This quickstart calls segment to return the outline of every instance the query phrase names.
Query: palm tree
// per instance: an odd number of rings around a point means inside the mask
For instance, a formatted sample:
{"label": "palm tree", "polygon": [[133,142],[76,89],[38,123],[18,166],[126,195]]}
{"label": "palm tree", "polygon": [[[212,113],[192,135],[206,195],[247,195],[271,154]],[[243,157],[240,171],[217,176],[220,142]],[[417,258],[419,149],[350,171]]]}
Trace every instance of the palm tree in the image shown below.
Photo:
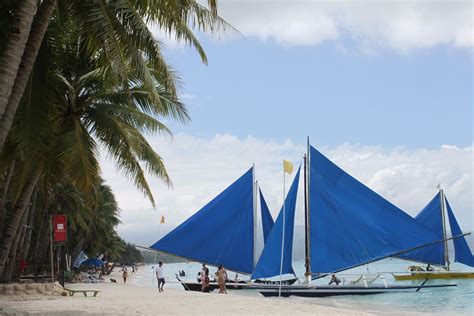
{"label": "palm tree", "polygon": [[[6,12],[2,15],[4,20],[10,20],[12,32],[5,39],[5,43],[0,56],[0,113],[4,113],[13,85],[24,51],[28,38],[33,20],[36,10],[37,0],[23,0],[16,3],[12,1],[6,1],[0,5],[1,12]],[[12,19],[7,19],[8,15]]]}
{"label": "palm tree", "polygon": [[65,177],[84,193],[92,192],[100,176],[100,168],[98,162],[99,148],[103,149],[113,158],[121,172],[132,180],[154,205],[154,198],[145,177],[143,165],[150,174],[157,177],[170,185],[170,180],[160,157],[153,149],[144,137],[144,133],[170,133],[167,127],[159,121],[156,117],[173,117],[183,121],[188,119],[186,109],[177,99],[173,89],[170,91],[158,81],[158,69],[148,68],[155,89],[151,92],[142,78],[134,73],[133,60],[128,61],[127,73],[128,81],[124,82],[111,67],[102,63],[106,50],[89,51],[87,40],[81,36],[78,27],[68,19],[63,25],[59,19],[52,24],[52,30],[56,35],[48,38],[47,44],[40,53],[48,56],[49,63],[38,63],[30,84],[29,92],[16,116],[15,124],[8,142],[9,146],[21,162],[19,170],[21,170],[12,209],[6,222],[0,250],[0,276],[3,272],[8,256],[15,244],[15,236],[26,209],[27,204],[38,181],[58,181]]}
{"label": "palm tree", "polygon": [[[127,68],[132,66],[147,89],[158,102],[158,95],[154,94],[153,76],[148,70],[148,63],[158,72],[160,81],[169,92],[175,91],[175,78],[164,61],[159,45],[152,35],[146,23],[155,25],[170,34],[196,48],[203,61],[208,63],[203,49],[189,27],[196,27],[204,31],[226,26],[225,22],[217,16],[217,5],[215,0],[208,0],[210,11],[195,0],[177,0],[173,1],[163,0],[134,0],[130,1],[122,0],[71,0],[62,2],[57,11],[57,15],[63,14],[66,18],[75,17],[87,40],[90,49],[103,49],[108,63],[116,74],[120,75],[123,81],[129,81]],[[6,86],[4,91],[0,90],[0,149],[2,148],[9,130],[12,124],[14,115],[23,96],[28,80],[46,31],[51,21],[54,21],[53,13],[57,6],[57,0],[43,0],[39,6],[33,22],[26,46],[20,40],[14,40],[3,48],[4,54],[0,54],[0,64],[11,65],[11,71],[6,74],[0,73],[0,83],[4,81],[13,82],[12,88]],[[10,51],[17,52],[24,51],[20,65],[16,59],[11,61],[6,54]],[[29,27],[24,23],[21,27],[22,32]],[[8,39],[15,38],[10,33]],[[22,3],[31,0],[21,0]]]}

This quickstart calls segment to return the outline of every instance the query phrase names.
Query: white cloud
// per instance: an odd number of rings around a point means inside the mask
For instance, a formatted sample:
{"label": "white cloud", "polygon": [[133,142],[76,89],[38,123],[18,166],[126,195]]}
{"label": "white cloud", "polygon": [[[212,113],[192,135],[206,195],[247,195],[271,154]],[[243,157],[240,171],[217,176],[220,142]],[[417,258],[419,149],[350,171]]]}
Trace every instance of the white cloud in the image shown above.
{"label": "white cloud", "polygon": [[263,40],[273,40],[278,43],[289,46],[302,45],[315,45],[328,41],[340,41],[346,36],[356,43],[361,50],[368,51],[381,48],[388,48],[405,53],[416,49],[433,47],[439,45],[451,45],[455,47],[470,48],[474,47],[473,20],[473,5],[471,1],[336,1],[313,1],[309,0],[289,1],[220,1],[219,6],[219,14],[247,37],[256,37]]}
{"label": "white cloud", "polygon": [[[112,186],[121,207],[123,224],[119,226],[119,233],[127,240],[146,245],[150,244],[156,240],[158,234],[162,235],[180,223],[213,198],[255,163],[257,179],[265,195],[272,212],[275,218],[282,201],[281,162],[283,158],[291,160],[296,166],[300,163],[305,150],[304,144],[295,144],[290,141],[280,142],[261,140],[249,136],[243,139],[230,135],[217,135],[211,139],[204,139],[185,134],[177,134],[172,141],[156,138],[151,139],[151,143],[164,159],[169,173],[173,181],[173,188],[169,189],[157,180],[149,180],[157,202],[157,210],[152,210],[150,203],[124,178],[116,172],[111,162],[103,162],[104,176],[108,184]],[[453,146],[444,146],[439,149],[419,149],[387,148],[346,144],[331,148],[320,148],[321,151],[342,168],[383,196],[412,215],[416,214],[437,192],[436,186],[441,183],[463,229],[474,230],[472,214],[473,198],[473,164],[474,147],[460,148]],[[302,222],[302,201],[299,197],[297,221]],[[165,215],[167,223],[158,230],[160,215]]]}

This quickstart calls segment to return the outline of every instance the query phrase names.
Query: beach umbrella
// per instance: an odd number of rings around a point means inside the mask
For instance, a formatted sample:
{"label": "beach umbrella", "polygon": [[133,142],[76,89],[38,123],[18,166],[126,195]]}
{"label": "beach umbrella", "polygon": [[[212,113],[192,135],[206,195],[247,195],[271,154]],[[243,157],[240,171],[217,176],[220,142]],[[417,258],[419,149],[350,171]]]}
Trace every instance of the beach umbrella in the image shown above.
{"label": "beach umbrella", "polygon": [[104,265],[104,262],[102,260],[95,258],[91,258],[86,260],[81,263],[81,266],[93,266],[100,267]]}

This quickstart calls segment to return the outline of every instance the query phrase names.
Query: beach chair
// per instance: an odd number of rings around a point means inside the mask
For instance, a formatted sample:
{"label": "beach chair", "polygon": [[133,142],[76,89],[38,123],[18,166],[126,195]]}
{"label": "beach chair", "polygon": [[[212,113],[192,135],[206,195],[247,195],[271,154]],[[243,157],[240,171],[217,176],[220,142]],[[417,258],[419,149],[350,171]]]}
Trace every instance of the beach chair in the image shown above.
{"label": "beach chair", "polygon": [[87,293],[92,293],[93,295],[91,296],[96,297],[99,292],[100,294],[100,291],[98,290],[75,290],[64,288],[69,294],[69,296],[75,296],[73,295],[77,293],[81,293],[86,297],[88,297]]}

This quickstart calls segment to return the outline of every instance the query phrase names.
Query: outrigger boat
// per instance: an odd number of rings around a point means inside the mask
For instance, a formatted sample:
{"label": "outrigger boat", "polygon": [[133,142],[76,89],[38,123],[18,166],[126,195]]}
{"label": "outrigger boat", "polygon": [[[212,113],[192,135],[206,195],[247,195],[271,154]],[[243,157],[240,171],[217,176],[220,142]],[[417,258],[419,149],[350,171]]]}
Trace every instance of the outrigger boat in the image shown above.
{"label": "outrigger boat", "polygon": [[[430,265],[438,267],[432,271],[426,271],[423,267],[417,266],[409,266],[409,273],[393,273],[394,278],[398,281],[413,280],[436,279],[474,279],[474,272],[462,271],[452,271],[450,267],[450,262],[448,248],[447,241],[404,254],[400,258]],[[415,218],[419,222],[432,231],[440,238],[446,239],[446,222],[449,220],[450,227],[452,235],[462,235],[462,232],[442,188],[438,193]],[[474,258],[470,249],[464,236],[453,240],[455,255],[454,261],[464,264],[474,268]]]}
{"label": "outrigger boat", "polygon": [[[271,280],[265,280],[245,281],[241,280],[235,281],[228,280],[225,285],[228,290],[256,289],[275,288],[279,286],[279,281]],[[193,282],[182,280],[180,278],[177,274],[176,276],[177,279],[186,291],[202,291],[202,285],[200,281]],[[219,289],[219,285],[215,280],[211,280],[207,289],[207,291],[211,292],[216,289]],[[292,285],[297,282],[300,278],[292,278],[290,279],[286,279],[281,283],[286,286]]]}
{"label": "outrigger boat", "polygon": [[[305,206],[306,286],[283,286],[259,291],[264,297],[283,296],[321,297],[347,295],[364,295],[408,291],[416,292],[422,289],[452,287],[456,284],[425,285],[426,281],[418,285],[398,286],[389,284],[382,278],[382,285],[367,282],[329,286],[311,285],[311,281],[336,273],[383,259],[444,242],[443,238],[438,237],[420,223],[342,170],[308,143],[308,151],[304,161]],[[257,264],[253,277],[265,277],[268,270],[273,274],[275,270],[280,269],[285,273],[291,270],[290,242],[285,237],[293,233],[287,231],[292,224],[285,226],[285,216],[277,218]],[[280,261],[283,256],[283,263],[280,267]]]}
{"label": "outrigger boat", "polygon": [[[149,248],[181,257],[188,261],[200,262],[213,266],[223,265],[226,270],[244,274],[251,274],[254,270],[258,257],[256,244],[257,240],[257,196],[258,184],[255,180],[255,168],[254,166],[201,209]],[[266,242],[269,233],[273,226],[273,220],[269,211],[261,190],[259,190],[261,208],[260,212],[264,242]],[[275,281],[268,278],[254,278],[253,281],[238,281],[225,284],[228,289],[239,289],[262,286],[271,286]],[[177,276],[178,280],[186,290],[201,291],[202,285],[198,280],[185,280]],[[296,205],[297,180],[294,193],[286,198],[287,209],[294,209]],[[290,286],[299,280],[294,276],[283,281]],[[212,290],[218,287],[217,282],[210,282],[208,290]]]}

